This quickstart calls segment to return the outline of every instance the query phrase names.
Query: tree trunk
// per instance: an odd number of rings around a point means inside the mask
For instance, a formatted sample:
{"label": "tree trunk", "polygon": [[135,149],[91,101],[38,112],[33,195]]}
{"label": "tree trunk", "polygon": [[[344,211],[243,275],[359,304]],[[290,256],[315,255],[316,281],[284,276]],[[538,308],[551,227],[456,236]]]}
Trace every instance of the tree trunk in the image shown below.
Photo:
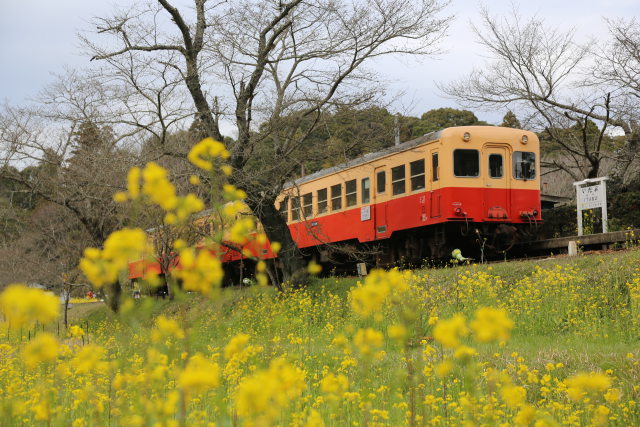
{"label": "tree trunk", "polygon": [[270,242],[279,242],[281,245],[281,249],[278,255],[282,265],[283,281],[290,282],[295,287],[305,285],[307,277],[305,266],[306,264],[303,256],[296,244],[292,238],[287,223],[275,207],[275,201],[264,199],[256,203],[256,198],[249,196],[247,202],[250,208],[258,217]]}
{"label": "tree trunk", "polygon": [[187,74],[185,80],[186,85],[191,95],[201,120],[202,121],[209,136],[218,141],[224,141],[223,135],[220,132],[218,124],[202,90],[202,88],[197,67],[197,62],[195,58],[187,58]]}
{"label": "tree trunk", "polygon": [[177,285],[176,280],[172,277],[170,273],[166,273],[165,276],[165,281],[167,289],[167,295],[169,299],[170,300],[174,300],[175,296],[175,291],[177,287]]}
{"label": "tree trunk", "polygon": [[68,329],[68,312],[70,296],[70,292],[66,292],[65,294],[64,305],[64,323],[65,329]]}
{"label": "tree trunk", "polygon": [[108,292],[107,303],[110,309],[115,313],[119,312],[122,289],[120,282],[116,281],[117,282],[107,285],[106,291]]}
{"label": "tree trunk", "polygon": [[591,158],[589,159],[590,163],[590,170],[589,170],[587,178],[591,179],[593,178],[597,178],[599,174],[600,163],[600,159],[598,158]]}

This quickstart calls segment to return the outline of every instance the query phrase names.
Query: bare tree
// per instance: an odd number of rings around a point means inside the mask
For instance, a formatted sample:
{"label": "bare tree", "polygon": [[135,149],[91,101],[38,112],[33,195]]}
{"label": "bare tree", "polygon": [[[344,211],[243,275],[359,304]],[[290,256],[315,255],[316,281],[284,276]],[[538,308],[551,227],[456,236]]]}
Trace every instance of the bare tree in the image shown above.
{"label": "bare tree", "polygon": [[625,147],[626,161],[623,165],[628,167],[638,156],[637,152],[640,145],[640,23],[634,18],[628,20],[620,19],[607,21],[609,25],[610,39],[601,44],[596,51],[596,60],[591,79],[586,80],[588,85],[595,86],[605,86],[615,97],[616,101],[613,107],[615,116],[620,118],[630,126],[625,130],[627,138],[627,143]]}
{"label": "bare tree", "polygon": [[[440,86],[445,93],[467,106],[471,105],[480,108],[509,107],[527,116],[526,123],[535,130],[544,131],[543,136],[562,154],[551,159],[548,166],[566,171],[575,179],[598,176],[603,159],[613,151],[605,149],[608,127],[619,126],[631,141],[634,134],[633,123],[624,115],[620,114],[618,93],[601,84],[585,88],[584,70],[593,66],[593,43],[580,45],[575,42],[573,30],[563,31],[547,27],[542,20],[534,17],[524,21],[516,10],[510,17],[493,17],[485,8],[481,12],[482,26],[474,27],[479,43],[490,52],[490,59],[484,67],[474,70],[465,78]],[[595,124],[598,131],[592,131]]]}
{"label": "bare tree", "polygon": [[[30,168],[26,174],[15,168],[5,167],[1,169],[4,179],[18,182],[39,199],[62,206],[71,215],[81,223],[88,233],[92,240],[91,244],[100,244],[118,224],[117,206],[112,199],[113,192],[123,187],[123,175],[126,171],[129,156],[127,152],[111,147],[112,142],[106,139],[103,145],[92,139],[95,135],[84,133],[88,128],[96,125],[84,121],[85,127],[79,122],[57,127],[52,123],[44,119],[32,110],[7,108],[0,115],[0,125],[3,129],[1,152],[5,166],[12,164]],[[81,147],[82,141],[98,144],[90,149]]]}
{"label": "bare tree", "polygon": [[112,199],[114,192],[123,188],[127,169],[136,157],[131,151],[121,147],[119,129],[111,125],[113,117],[104,108],[108,93],[107,87],[96,80],[80,78],[77,73],[69,73],[58,80],[42,94],[42,100],[27,107],[3,106],[0,113],[0,176],[6,182],[13,182],[32,197],[36,206],[28,212],[22,232],[11,244],[14,248],[13,255],[23,260],[23,267],[14,273],[26,280],[56,285],[60,283],[62,274],[76,267],[84,247],[101,245],[106,237],[123,222],[122,210]]}
{"label": "bare tree", "polygon": [[619,111],[621,115],[626,113],[628,122],[639,120],[637,108],[640,101],[640,23],[634,18],[629,20],[620,19],[616,20],[607,20],[611,38],[596,51],[598,60],[593,71],[594,83],[609,84],[618,94],[627,98],[628,106],[632,106],[636,111]]}
{"label": "bare tree", "polygon": [[91,38],[83,37],[94,58],[119,68],[133,57],[144,57],[156,64],[170,64],[180,75],[190,95],[207,135],[221,141],[220,118],[229,117],[237,131],[237,139],[230,145],[232,170],[231,181],[248,193],[248,206],[262,223],[269,238],[282,244],[281,256],[285,280],[303,268],[303,261],[283,219],[276,210],[274,203],[284,184],[298,173],[299,166],[288,161],[292,154],[303,149],[322,112],[343,104],[355,105],[374,99],[377,93],[377,76],[363,67],[374,58],[395,54],[426,55],[436,53],[435,47],[447,28],[448,18],[440,16],[446,2],[435,0],[321,0],[261,1],[249,0],[219,1],[194,0],[194,11],[178,9],[167,0],[159,0],[113,16],[96,19],[98,34],[110,36],[104,45]]}

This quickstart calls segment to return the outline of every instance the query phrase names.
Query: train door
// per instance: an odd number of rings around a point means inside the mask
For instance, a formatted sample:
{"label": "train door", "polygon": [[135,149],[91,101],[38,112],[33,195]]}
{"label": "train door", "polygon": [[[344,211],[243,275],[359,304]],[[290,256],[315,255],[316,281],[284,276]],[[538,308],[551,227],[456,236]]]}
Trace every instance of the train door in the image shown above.
{"label": "train door", "polygon": [[507,147],[495,144],[488,144],[483,147],[483,162],[482,171],[484,186],[484,211],[487,218],[492,219],[505,219],[509,217],[510,177],[509,170],[510,161],[509,154]]}
{"label": "train door", "polygon": [[387,198],[386,196],[388,191],[387,174],[384,166],[381,166],[374,169],[374,173],[373,210],[375,234],[375,239],[387,238],[389,235],[387,231],[386,202]]}
{"label": "train door", "polygon": [[441,185],[440,169],[439,165],[441,160],[439,157],[439,150],[430,150],[430,164],[431,162],[429,185],[430,183],[429,199],[430,197],[430,209],[429,216],[436,218],[441,216],[441,195],[440,191]]}

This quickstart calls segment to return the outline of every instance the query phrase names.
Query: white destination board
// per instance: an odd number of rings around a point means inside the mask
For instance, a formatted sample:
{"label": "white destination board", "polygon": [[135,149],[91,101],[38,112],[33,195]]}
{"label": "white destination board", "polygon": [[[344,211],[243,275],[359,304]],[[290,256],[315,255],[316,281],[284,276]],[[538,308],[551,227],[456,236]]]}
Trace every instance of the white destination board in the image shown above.
{"label": "white destination board", "polygon": [[371,216],[371,207],[369,206],[365,206],[361,208],[361,221],[365,221],[370,220]]}

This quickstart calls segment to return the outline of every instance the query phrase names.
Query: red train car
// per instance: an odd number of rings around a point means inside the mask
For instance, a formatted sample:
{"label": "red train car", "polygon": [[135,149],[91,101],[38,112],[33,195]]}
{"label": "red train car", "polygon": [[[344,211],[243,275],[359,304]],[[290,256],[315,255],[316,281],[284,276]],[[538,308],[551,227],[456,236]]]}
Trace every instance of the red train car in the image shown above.
{"label": "red train car", "polygon": [[281,210],[287,217],[292,236],[300,248],[321,247],[340,242],[377,242],[379,250],[378,262],[394,263],[402,259],[412,261],[447,256],[452,248],[465,248],[475,252],[481,247],[499,252],[509,249],[516,240],[527,235],[540,221],[539,140],[533,132],[501,127],[470,126],[445,129],[298,179],[285,190],[279,200]]}

